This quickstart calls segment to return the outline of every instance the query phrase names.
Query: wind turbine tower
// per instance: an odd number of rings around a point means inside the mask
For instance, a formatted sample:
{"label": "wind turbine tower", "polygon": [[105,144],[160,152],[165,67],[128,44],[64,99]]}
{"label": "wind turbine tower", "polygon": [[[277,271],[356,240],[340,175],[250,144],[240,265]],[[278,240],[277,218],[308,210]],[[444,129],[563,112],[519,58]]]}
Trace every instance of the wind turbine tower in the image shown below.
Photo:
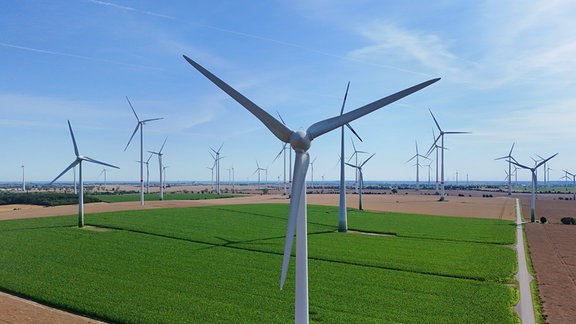
{"label": "wind turbine tower", "polygon": [[295,323],[309,323],[308,281],[307,217],[305,180],[309,162],[309,150],[314,139],[339,127],[424,88],[438,81],[440,79],[432,79],[379,100],[342,115],[327,119],[313,124],[305,130],[294,131],[290,129],[236,90],[194,61],[184,55],[187,62],[256,117],[281,141],[290,144],[295,153],[294,173],[290,204],[280,285],[280,289],[284,285],[291,256],[292,244],[296,232],[296,263],[295,270],[296,274],[295,295]]}
{"label": "wind turbine tower", "polygon": [[124,150],[125,152],[128,147],[134,136],[139,129],[140,131],[140,189],[140,205],[143,206],[144,204],[144,183],[143,178],[144,170],[143,172],[144,166],[144,162],[143,156],[144,152],[143,145],[143,126],[148,122],[159,120],[164,118],[156,118],[141,120],[140,119],[134,109],[128,97],[126,97],[127,100],[137,120],[137,124]]}
{"label": "wind turbine tower", "polygon": [[79,169],[79,185],[80,189],[78,193],[78,197],[79,201],[78,206],[78,227],[84,227],[84,208],[83,185],[83,181],[82,162],[84,161],[102,165],[114,168],[119,169],[118,167],[104,162],[102,162],[80,154],[77,145],[71,125],[69,121],[68,122],[69,129],[71,136],[72,140],[76,157],[76,159],[63,171],[53,180],[50,182],[50,186],[63,175],[71,169],[78,165]]}
{"label": "wind turbine tower", "polygon": [[[444,147],[445,149],[444,140],[444,135],[451,134],[466,134],[471,132],[449,131],[443,131],[439,125],[439,124],[436,119],[431,110],[429,110],[436,125],[440,133],[438,137],[435,140],[432,146],[434,147],[437,143],[439,139],[441,139],[441,143],[440,147],[442,148],[441,153],[441,183],[440,201],[444,201],[445,199],[445,194],[444,171]],[[431,147],[430,151],[433,148]]]}
{"label": "wind turbine tower", "polygon": [[[344,135],[345,131],[343,124],[341,127],[341,142],[340,165],[340,175],[339,198],[339,217],[338,232],[347,232],[347,221],[346,198],[345,175],[345,168],[344,155],[345,157]],[[350,82],[348,82],[341,109],[340,116],[342,115],[344,110],[348,92],[349,90]],[[348,122],[347,124],[345,124],[356,137],[362,142],[362,140],[353,128],[352,128]]]}
{"label": "wind turbine tower", "polygon": [[531,171],[532,175],[532,186],[531,209],[531,222],[535,222],[535,199],[537,187],[537,168],[556,156],[559,153],[556,153],[548,158],[536,163],[534,167],[529,167],[521,164],[516,161],[509,160],[513,163],[513,164],[518,166],[518,167],[526,169]]}

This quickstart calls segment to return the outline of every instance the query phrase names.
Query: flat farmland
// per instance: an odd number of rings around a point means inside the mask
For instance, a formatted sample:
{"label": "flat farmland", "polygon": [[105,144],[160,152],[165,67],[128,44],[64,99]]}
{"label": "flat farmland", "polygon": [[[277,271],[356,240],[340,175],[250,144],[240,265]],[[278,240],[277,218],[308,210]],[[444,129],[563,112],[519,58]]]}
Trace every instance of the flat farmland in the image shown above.
{"label": "flat farmland", "polygon": [[[0,221],[0,263],[0,289],[65,310],[112,322],[176,322],[189,321],[216,322],[291,322],[293,317],[294,290],[293,261],[284,291],[278,289],[286,222],[287,204],[266,204],[125,211],[86,215],[87,228],[79,229],[72,226],[77,218],[70,216]],[[354,232],[336,233],[338,209],[334,207],[309,205],[310,319],[316,322],[488,322],[513,323],[518,320],[512,309],[516,301],[516,290],[509,286],[516,268],[515,253],[508,245],[514,242],[514,227],[512,222],[504,220],[443,217],[393,213],[349,212],[349,228],[356,231],[390,235],[368,235]]]}

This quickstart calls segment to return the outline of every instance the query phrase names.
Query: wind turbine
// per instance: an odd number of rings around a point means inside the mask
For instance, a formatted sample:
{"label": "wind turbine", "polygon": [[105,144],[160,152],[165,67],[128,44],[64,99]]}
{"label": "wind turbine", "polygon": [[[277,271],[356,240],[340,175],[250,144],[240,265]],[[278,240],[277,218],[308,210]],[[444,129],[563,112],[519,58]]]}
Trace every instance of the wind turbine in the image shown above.
{"label": "wind turbine", "polygon": [[521,164],[516,161],[509,160],[511,163],[517,165],[518,167],[530,170],[532,174],[532,186],[531,209],[531,222],[535,222],[535,198],[537,186],[537,174],[536,172],[538,167],[539,167],[557,155],[559,153],[556,153],[548,158],[543,160],[539,162],[533,167],[529,167]]}
{"label": "wind turbine", "polygon": [[159,120],[164,118],[156,118],[141,120],[140,119],[134,109],[128,97],[126,97],[127,100],[137,120],[137,124],[124,150],[125,152],[128,147],[137,131],[140,130],[140,189],[140,205],[143,206],[144,204],[144,196],[143,167],[143,163],[144,165],[143,158],[143,126],[148,122]]}
{"label": "wind turbine", "polygon": [[[339,219],[338,232],[347,232],[347,221],[346,198],[345,175],[345,167],[344,156],[345,152],[344,141],[344,136],[345,130],[343,124],[341,127],[341,142],[340,165],[340,177],[339,200]],[[345,105],[347,98],[350,82],[348,82],[345,94],[343,100],[340,115],[342,115],[344,110]],[[356,132],[350,125],[349,123],[344,124],[349,128],[356,137],[362,142],[362,140]]]}
{"label": "wind turbine", "polygon": [[511,179],[512,171],[512,162],[510,161],[516,161],[512,155],[512,153],[515,143],[513,143],[509,152],[507,156],[500,157],[495,159],[496,160],[507,159],[508,163],[508,189],[508,195],[511,195],[512,191]]}
{"label": "wind turbine", "polygon": [[436,125],[439,130],[440,134],[439,135],[435,140],[432,146],[429,151],[433,149],[433,148],[437,143],[439,139],[441,139],[441,143],[440,147],[442,148],[441,153],[441,184],[440,201],[443,201],[445,199],[444,166],[444,135],[451,134],[466,134],[471,132],[449,131],[443,131],[437,121],[431,110],[429,108],[430,114],[431,114]]}
{"label": "wind turbine", "polygon": [[160,190],[159,194],[160,196],[160,200],[163,200],[164,193],[163,182],[163,169],[162,158],[164,154],[162,152],[164,146],[167,140],[167,136],[166,138],[158,152],[150,151],[148,152],[150,153],[158,156],[159,166],[159,178]]}
{"label": "wind turbine", "polygon": [[22,171],[22,191],[25,192],[26,192],[26,188],[25,175],[25,166],[23,165],[21,165]]}
{"label": "wind turbine", "polygon": [[286,278],[294,237],[294,233],[296,230],[296,264],[295,307],[295,323],[308,323],[308,270],[306,193],[305,182],[309,159],[308,151],[311,145],[312,140],[343,125],[424,88],[438,81],[439,78],[427,81],[371,103],[345,114],[312,124],[306,131],[302,130],[294,131],[290,129],[243,95],[197,63],[184,55],[187,62],[256,117],[282,142],[289,143],[295,151],[295,159],[292,191],[289,212],[280,287],[282,288]]}
{"label": "wind turbine", "polygon": [[104,187],[106,187],[107,177],[106,178],[107,174],[107,170],[108,169],[104,168],[103,169],[99,175],[99,176],[103,174],[104,176]]}
{"label": "wind turbine", "polygon": [[[357,150],[354,143],[353,139],[351,136],[351,140],[354,152],[350,157],[348,160],[349,163],[355,156],[355,165],[358,165],[358,160],[359,154],[368,154],[368,152],[362,151]],[[359,182],[358,177],[358,172],[356,169],[355,176],[355,193],[359,192],[358,191]]]}
{"label": "wind turbine", "polygon": [[346,164],[357,169],[357,170],[359,174],[359,183],[360,181],[359,188],[359,210],[363,210],[362,205],[362,194],[363,182],[363,178],[362,167],[376,154],[374,153],[367,159],[359,165],[354,165],[347,163]]}
{"label": "wind turbine", "polygon": [[216,165],[215,160],[212,166],[213,167],[206,167],[211,170],[211,182],[212,190],[214,190],[214,169]]}
{"label": "wind turbine", "polygon": [[416,159],[416,165],[415,163],[416,169],[416,191],[419,191],[420,187],[419,180],[419,170],[421,166],[419,162],[419,158],[421,157],[429,160],[429,158],[423,155],[419,154],[417,142],[416,140],[416,154],[413,156],[407,161],[405,162],[407,163],[413,160],[414,159]]}
{"label": "wind turbine", "polygon": [[257,167],[257,168],[254,172],[253,174],[258,173],[258,184],[257,188],[259,191],[261,187],[260,184],[260,179],[261,179],[260,175],[260,171],[266,170],[265,169],[260,167],[258,161],[256,161]]}
{"label": "wind turbine", "polygon": [[283,155],[283,195],[287,195],[287,184],[286,179],[287,181],[286,174],[286,149],[288,149],[287,144],[283,142],[283,146],[281,150],[277,155],[272,162],[273,163],[277,160],[280,155]]}
{"label": "wind turbine", "polygon": [[78,165],[79,169],[79,185],[80,189],[78,193],[79,202],[78,205],[78,227],[84,227],[84,206],[83,187],[83,183],[82,162],[84,161],[102,165],[114,168],[119,169],[118,167],[104,162],[102,162],[80,154],[77,145],[71,125],[68,120],[68,124],[74,148],[76,159],[62,172],[53,180],[50,182],[50,186],[63,175],[71,169]]}
{"label": "wind turbine", "polygon": [[[544,183],[546,187],[548,185],[549,177],[547,177],[547,163],[544,163],[543,165],[544,169],[543,168],[544,179]],[[544,158],[537,154],[535,155],[541,160],[545,159]]]}
{"label": "wind turbine", "polygon": [[573,187],[575,187],[573,190],[573,200],[576,200],[576,178],[576,174],[570,173],[570,172],[566,170],[562,170],[564,171],[566,175],[568,175],[572,176],[573,183]]}
{"label": "wind turbine", "polygon": [[[143,162],[146,166],[146,194],[149,194],[149,162],[153,155],[154,154],[150,154],[150,155],[146,161],[144,162]],[[137,161],[135,162],[141,163],[141,161]]]}
{"label": "wind turbine", "polygon": [[216,168],[216,193],[219,194],[221,193],[220,186],[220,159],[224,158],[222,157],[220,157],[220,151],[223,145],[222,143],[218,150],[214,150],[214,149],[210,147],[210,149],[214,152],[215,156],[216,157],[213,156],[215,160]]}
{"label": "wind turbine", "polygon": [[439,167],[438,160],[439,162],[438,155],[438,149],[444,149],[444,148],[438,145],[435,140],[436,140],[434,129],[432,129],[433,136],[433,140],[434,142],[429,150],[426,155],[428,157],[432,152],[434,149],[436,155],[435,160],[435,193],[439,195],[439,182],[438,184],[439,176]]}
{"label": "wind turbine", "polygon": [[311,170],[311,186],[313,190],[314,187],[314,177],[313,179],[314,171],[314,164],[317,158],[316,156],[312,162],[310,162]]}

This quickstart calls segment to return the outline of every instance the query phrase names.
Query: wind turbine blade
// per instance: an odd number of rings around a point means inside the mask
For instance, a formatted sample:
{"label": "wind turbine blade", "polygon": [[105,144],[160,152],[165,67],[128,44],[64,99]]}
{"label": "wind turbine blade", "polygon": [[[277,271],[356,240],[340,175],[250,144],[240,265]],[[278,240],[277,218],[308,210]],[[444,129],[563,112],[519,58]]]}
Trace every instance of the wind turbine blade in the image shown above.
{"label": "wind turbine blade", "polygon": [[283,119],[278,111],[277,112],[277,113],[283,125],[286,125],[285,121]]}
{"label": "wind turbine blade", "polygon": [[76,157],[78,157],[80,156],[79,152],[75,138],[71,125],[69,120],[68,119],[68,124],[71,136],[73,143],[75,153]]}
{"label": "wind turbine blade", "polygon": [[159,151],[158,150],[158,154],[161,154],[162,151],[164,146],[165,146],[167,139],[167,137],[166,137]]}
{"label": "wind turbine blade", "polygon": [[345,96],[344,96],[342,105],[340,115],[344,114],[343,113],[343,112],[347,98],[348,90],[349,92],[350,80],[347,85],[347,87],[345,92]]}
{"label": "wind turbine blade", "polygon": [[283,142],[287,143],[289,142],[292,131],[261,108],[213,74],[191,59],[184,55],[183,56],[189,64],[190,64],[222,90],[244,107],[260,120],[275,136]]}
{"label": "wind turbine blade", "polygon": [[440,78],[436,78],[411,87],[376,101],[339,116],[330,118],[316,123],[310,126],[306,131],[310,140],[312,140],[317,137],[332,130],[383,107],[405,97],[430,85],[440,80]]}
{"label": "wind turbine blade", "polygon": [[273,160],[272,163],[273,163],[281,156],[285,149],[286,145],[287,144],[284,144],[282,149],[281,150]]}
{"label": "wind turbine blade", "polygon": [[472,132],[453,131],[446,131],[448,132],[444,132],[444,134],[468,134]]}
{"label": "wind turbine blade", "polygon": [[153,119],[148,119],[140,121],[142,123],[150,122],[152,121],[161,120],[165,118],[151,118]]}
{"label": "wind turbine blade", "polygon": [[139,123],[141,122],[130,101],[126,95],[126,98],[136,118]]}
{"label": "wind turbine blade", "polygon": [[[431,153],[436,147],[438,141],[442,135],[442,133],[437,137],[436,138],[433,143],[429,149],[426,154],[426,156],[429,156]],[[442,149],[444,149],[443,147]]]}
{"label": "wind turbine blade", "polygon": [[514,148],[515,142],[513,142],[513,143],[510,150],[509,155],[509,157],[511,157],[513,149]]}
{"label": "wind turbine blade", "polygon": [[557,155],[559,154],[557,153],[553,155],[548,158],[543,160],[536,165],[535,168],[541,167],[540,166],[556,156]]}
{"label": "wind turbine blade", "polygon": [[305,180],[309,162],[309,154],[297,151],[294,164],[292,195],[290,203],[288,220],[284,252],[283,262],[281,275],[280,288],[282,289],[285,281],[289,264],[294,238],[294,234],[297,221],[298,212],[306,206],[302,206],[306,203],[304,196],[305,190]]}
{"label": "wind turbine blade", "polygon": [[359,135],[357,133],[351,126],[349,123],[347,123],[345,124],[354,135],[362,142],[363,142],[363,141]]}
{"label": "wind turbine blade", "polygon": [[345,162],[345,164],[351,167],[358,168],[358,166]]}
{"label": "wind turbine blade", "polygon": [[141,124],[139,123],[138,123],[129,140],[124,150],[125,152],[127,148],[131,142],[131,141],[137,132],[139,128],[140,126],[141,128]]}
{"label": "wind turbine blade", "polygon": [[146,163],[149,163],[150,159],[152,158],[153,154],[151,153],[149,157],[146,161]]}
{"label": "wind turbine blade", "polygon": [[48,184],[51,185],[63,175],[68,171],[80,163],[81,160],[79,159],[77,159],[73,162],[53,180]]}
{"label": "wind turbine blade", "polygon": [[435,123],[441,134],[442,134],[442,130],[439,125],[439,124],[436,119],[431,110],[429,108],[429,111],[432,116]]}
{"label": "wind turbine blade", "polygon": [[106,166],[112,167],[118,169],[120,168],[114,165],[99,161],[86,156],[84,156],[83,159],[84,160],[89,162]]}
{"label": "wind turbine blade", "polygon": [[360,168],[364,166],[376,153],[373,154],[360,165]]}
{"label": "wind turbine blade", "polygon": [[217,149],[216,153],[219,153],[222,147],[223,147],[223,143],[222,143],[218,150]]}
{"label": "wind turbine blade", "polygon": [[351,142],[353,147],[354,153],[355,155],[357,151],[355,145],[353,141],[353,139],[351,136]]}
{"label": "wind turbine blade", "polygon": [[410,158],[410,159],[405,162],[406,163],[410,162],[411,161],[417,157],[415,154],[414,156]]}
{"label": "wind turbine blade", "polygon": [[532,170],[532,168],[521,164],[515,161],[509,160],[507,161],[513,164],[522,168]]}

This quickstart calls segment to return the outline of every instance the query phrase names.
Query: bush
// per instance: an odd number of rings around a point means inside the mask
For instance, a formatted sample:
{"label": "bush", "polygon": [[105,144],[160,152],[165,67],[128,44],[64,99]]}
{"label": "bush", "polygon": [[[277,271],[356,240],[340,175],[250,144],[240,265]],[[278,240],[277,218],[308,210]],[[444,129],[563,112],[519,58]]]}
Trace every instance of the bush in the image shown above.
{"label": "bush", "polygon": [[543,216],[543,217],[540,218],[540,223],[544,224],[547,223],[547,218]]}
{"label": "bush", "polygon": [[561,220],[562,223],[568,225],[576,225],[576,219],[572,217],[563,217]]}

